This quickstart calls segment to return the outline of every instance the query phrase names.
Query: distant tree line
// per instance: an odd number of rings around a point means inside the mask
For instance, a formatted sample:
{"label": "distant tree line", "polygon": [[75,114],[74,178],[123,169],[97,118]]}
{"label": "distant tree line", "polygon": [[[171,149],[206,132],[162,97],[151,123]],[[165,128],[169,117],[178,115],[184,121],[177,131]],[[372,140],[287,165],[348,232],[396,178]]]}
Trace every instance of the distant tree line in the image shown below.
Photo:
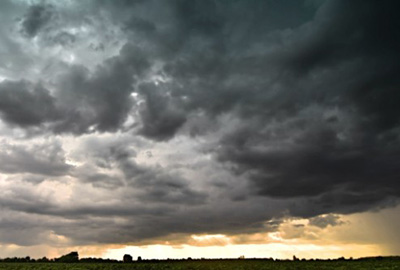
{"label": "distant tree line", "polygon": [[[78,252],[74,251],[60,257],[59,258],[49,259],[45,257],[37,259],[34,259],[29,256],[23,257],[15,257],[0,259],[0,262],[7,263],[134,263],[132,256],[128,254],[125,254],[122,261],[118,260],[97,258],[93,258],[89,257],[80,259]],[[370,261],[395,260],[400,262],[400,256],[386,256],[368,257],[353,259],[352,257],[348,258],[341,257],[334,259],[300,259],[295,256],[294,255],[292,260],[286,259],[262,258],[248,258],[245,260],[269,261],[283,262],[302,261]],[[190,257],[183,259],[143,259],[139,256],[136,262],[149,262],[154,263],[154,262],[177,261],[197,261],[201,260],[212,261],[225,261],[244,260],[244,256],[241,256],[237,259],[209,259],[203,258],[197,259],[193,259]]]}
{"label": "distant tree line", "polygon": [[80,262],[85,263],[119,263],[122,261],[110,259],[94,258],[89,257],[87,258],[81,258],[80,260],[78,252],[74,251],[67,254],[57,258],[50,259],[46,257],[45,257],[38,259],[34,259],[29,256],[23,257],[10,257],[8,258],[0,259],[0,262],[13,263],[13,262],[18,263],[72,263],[76,263]]}

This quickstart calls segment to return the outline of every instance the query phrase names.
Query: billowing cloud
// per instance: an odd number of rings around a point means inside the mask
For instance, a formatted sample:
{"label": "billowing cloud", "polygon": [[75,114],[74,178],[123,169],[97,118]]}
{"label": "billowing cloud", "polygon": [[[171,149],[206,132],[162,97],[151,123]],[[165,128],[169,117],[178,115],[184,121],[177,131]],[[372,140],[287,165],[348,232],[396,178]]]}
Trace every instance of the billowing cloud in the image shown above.
{"label": "billowing cloud", "polygon": [[22,28],[25,34],[30,37],[33,37],[48,24],[53,16],[53,12],[52,7],[51,5],[41,4],[36,4],[29,7],[24,17],[21,22]]}
{"label": "billowing cloud", "polygon": [[11,124],[22,126],[38,126],[45,122],[58,120],[59,114],[55,106],[55,100],[50,94],[48,90],[39,85],[33,85],[25,81],[18,81],[16,82],[7,80],[0,83],[0,112],[2,119]]}
{"label": "billowing cloud", "polygon": [[0,171],[11,174],[22,173],[27,173],[50,176],[60,176],[67,175],[72,166],[66,163],[64,151],[59,143],[55,142],[51,142],[47,144],[39,144],[31,146],[26,145],[10,144],[3,142],[0,147],[1,151],[0,156]]}

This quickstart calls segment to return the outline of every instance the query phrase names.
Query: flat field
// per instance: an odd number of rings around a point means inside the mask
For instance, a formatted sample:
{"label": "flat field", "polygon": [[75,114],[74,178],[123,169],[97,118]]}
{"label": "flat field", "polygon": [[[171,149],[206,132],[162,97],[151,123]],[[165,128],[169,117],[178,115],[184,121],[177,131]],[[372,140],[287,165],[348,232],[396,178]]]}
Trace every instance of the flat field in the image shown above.
{"label": "flat field", "polygon": [[333,269],[348,270],[359,270],[363,269],[384,270],[400,270],[400,261],[396,260],[372,261],[301,261],[294,262],[290,261],[276,261],[250,260],[207,260],[203,261],[174,261],[152,262],[136,262],[127,264],[121,263],[31,263],[0,263],[0,270],[11,270],[15,269],[30,270],[120,270],[137,270],[163,270],[167,269],[172,270],[186,269],[197,270],[249,270],[308,270],[329,270]]}

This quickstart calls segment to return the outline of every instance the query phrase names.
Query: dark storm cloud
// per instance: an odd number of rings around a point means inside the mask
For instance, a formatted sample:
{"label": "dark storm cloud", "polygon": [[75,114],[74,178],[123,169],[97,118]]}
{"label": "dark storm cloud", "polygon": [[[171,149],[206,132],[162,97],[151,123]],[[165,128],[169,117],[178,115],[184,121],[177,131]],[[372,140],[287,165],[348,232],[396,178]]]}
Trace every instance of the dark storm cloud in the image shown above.
{"label": "dark storm cloud", "polygon": [[[321,206],[326,198],[326,206],[331,211],[360,211],[374,205],[378,201],[384,201],[392,196],[399,197],[398,186],[396,179],[400,173],[398,163],[400,145],[398,136],[400,111],[394,104],[398,102],[398,76],[400,55],[396,49],[399,42],[399,34],[394,30],[400,23],[395,13],[397,2],[360,2],[332,1],[323,6],[312,24],[303,27],[300,37],[294,37],[295,43],[289,45],[290,49],[286,55],[282,55],[283,62],[281,83],[285,84],[286,79],[291,83],[285,87],[293,87],[297,92],[282,100],[279,94],[273,97],[278,106],[272,106],[274,110],[263,117],[242,127],[222,140],[217,155],[220,160],[232,162],[236,167],[238,173],[246,173],[253,183],[257,193],[264,196],[291,197],[311,197],[324,194],[315,201]],[[268,84],[263,94],[268,95]],[[315,103],[319,108],[311,111]],[[382,34],[376,29],[386,29]],[[309,109],[308,115],[303,113]],[[271,116],[275,118],[271,123]]]}
{"label": "dark storm cloud", "polygon": [[57,120],[59,114],[55,106],[55,100],[50,94],[48,90],[39,85],[34,85],[25,81],[7,81],[7,80],[0,83],[0,115],[6,122],[23,127],[36,126],[46,122]]}
{"label": "dark storm cloud", "polygon": [[139,91],[144,98],[145,102],[140,108],[140,115],[143,122],[143,126],[139,132],[142,135],[155,140],[161,140],[170,139],[184,123],[186,119],[185,111],[181,109],[179,101],[174,104],[173,97],[169,96],[167,90],[152,84],[145,84],[140,86]]}
{"label": "dark storm cloud", "polygon": [[47,4],[37,4],[29,7],[21,22],[22,28],[25,34],[30,37],[34,37],[40,31],[49,23],[54,15],[54,10],[52,6]]}
{"label": "dark storm cloud", "polygon": [[[184,113],[170,114],[171,106],[188,114],[203,110],[212,118],[225,113],[231,113],[247,123],[225,136],[214,150],[219,161],[230,162],[237,172],[249,178],[256,194],[283,198],[304,197],[312,198],[332,211],[361,211],[389,198],[398,196],[397,187],[399,147],[398,128],[399,118],[397,89],[399,85],[397,74],[399,70],[399,36],[396,30],[400,24],[395,11],[398,3],[391,1],[380,3],[372,1],[360,2],[328,1],[320,7],[313,20],[296,28],[279,32],[281,25],[275,21],[275,29],[263,32],[260,26],[268,25],[264,18],[268,8],[277,11],[272,2],[260,3],[239,1],[225,7],[219,2],[197,2],[190,4],[177,1],[169,7],[175,15],[169,36],[185,37],[178,44],[170,43],[157,43],[156,48],[166,53],[157,56],[167,61],[163,72],[173,80],[144,92],[146,107],[141,116],[144,123],[142,135],[155,139],[172,137],[187,119]],[[156,24],[137,19],[124,26],[135,32],[151,28],[152,39],[165,35]],[[249,19],[246,23],[234,16],[238,7],[246,11],[243,16]],[[165,94],[148,96],[158,88]],[[323,201],[333,196],[341,202]],[[167,121],[159,116],[174,116]],[[168,44],[168,52],[161,47]],[[158,104],[155,111],[153,104]]]}
{"label": "dark storm cloud", "polygon": [[[289,32],[287,37],[268,35],[251,28],[245,28],[248,33],[234,32],[242,37],[253,41],[253,47],[241,48],[233,42],[228,42],[230,35],[225,33],[229,23],[229,12],[225,13],[221,24],[214,5],[207,8],[212,10],[210,17],[202,17],[198,11],[199,21],[193,18],[181,24],[191,26],[184,43],[173,60],[165,66],[165,71],[176,84],[171,93],[189,113],[195,109],[204,111],[211,117],[228,112],[236,114],[245,122],[239,129],[225,136],[215,150],[219,161],[230,161],[235,167],[235,172],[243,174],[250,179],[257,195],[286,198],[313,198],[314,204],[305,215],[311,215],[327,211],[352,212],[392,203],[391,197],[399,197],[397,179],[398,175],[399,139],[398,80],[400,54],[396,48],[399,47],[398,20],[396,13],[397,2],[360,2],[330,1],[321,7],[313,21]],[[203,38],[195,45],[189,41],[199,36]],[[263,50],[257,47],[269,41],[271,45]],[[253,13],[255,22],[261,19]],[[285,45],[277,46],[281,42]]]}
{"label": "dark storm cloud", "polygon": [[[187,37],[203,35],[207,50],[199,52],[195,49],[201,48],[202,42],[187,53],[183,47],[181,54],[166,65],[166,71],[179,86],[172,90],[174,97],[182,97],[182,104],[188,110],[201,109],[213,116],[223,112],[236,111],[241,118],[250,123],[224,137],[216,151],[219,160],[232,162],[240,173],[245,173],[251,179],[258,194],[266,196],[289,197],[312,197],[321,195],[321,201],[334,189],[337,197],[342,199],[337,211],[346,211],[346,205],[351,209],[365,209],[374,202],[398,195],[397,188],[399,146],[398,133],[399,113],[397,107],[398,89],[399,54],[397,50],[399,39],[396,29],[399,23],[392,5],[396,2],[379,3],[374,2],[352,3],[337,1],[322,6],[314,21],[289,34],[284,47],[272,47],[271,51],[259,52],[255,49],[239,51],[234,56],[230,53],[232,48],[213,36],[213,31],[219,31],[222,26],[216,22],[210,29],[201,21]],[[316,103],[320,109],[303,116],[298,115],[305,111],[311,110]],[[227,46],[218,54],[212,54],[218,51],[216,44]],[[274,121],[281,122],[275,130],[270,128]],[[355,202],[364,203],[363,207],[353,208]],[[258,36],[260,42],[266,41],[267,37]],[[219,18],[212,16],[210,24]],[[381,35],[377,29],[386,29]],[[335,109],[342,117],[335,116]],[[284,139],[292,141],[285,145]]]}
{"label": "dark storm cloud", "polygon": [[[268,31],[260,37],[259,18],[268,26],[268,30],[274,30],[294,25],[305,18],[292,17],[291,23],[273,16],[264,16],[269,9],[295,11],[298,4],[291,6],[277,4],[272,1],[264,3],[250,2],[249,7],[242,0],[231,6],[211,1],[195,1],[192,6],[183,0],[160,4],[166,7],[154,13],[146,4],[139,2],[133,6],[144,11],[149,18],[142,18],[134,13],[121,26],[128,36],[132,35],[132,41],[122,48],[120,54],[105,61],[94,74],[89,75],[89,71],[85,67],[72,66],[70,70],[58,84],[57,99],[61,105],[67,103],[62,109],[63,119],[54,124],[52,130],[58,133],[62,132],[85,133],[90,130],[111,131],[119,129],[126,118],[133,104],[129,95],[133,92],[133,84],[141,80],[155,60],[165,62],[165,74],[172,77],[179,84],[173,84],[171,89],[162,84],[158,87],[142,86],[139,92],[145,101],[140,112],[142,126],[137,132],[154,140],[166,140],[172,138],[186,120],[186,114],[199,108],[216,114],[229,110],[247,96],[242,90],[245,85],[236,85],[237,81],[227,84],[223,78],[229,76],[228,80],[241,71],[234,68],[247,56],[239,54],[242,44],[235,44],[244,39],[265,42]],[[74,35],[64,31],[52,33],[52,42],[59,42],[65,45],[75,41]],[[129,10],[132,6],[125,3],[115,3],[114,8],[110,8],[110,13],[114,16],[124,15],[121,5]],[[28,14],[42,18],[41,13],[51,7],[38,5],[30,7]],[[239,27],[237,17],[245,7],[250,11],[240,16],[244,19],[251,19],[246,27]],[[250,27],[255,27],[254,31],[246,31]],[[109,7],[110,3],[104,2],[105,7]],[[168,27],[160,27],[167,22]],[[137,43],[137,33],[141,41]],[[238,42],[234,36],[241,37]],[[148,19],[155,19],[153,23]]]}
{"label": "dark storm cloud", "polygon": [[199,192],[191,188],[189,182],[188,182],[180,176],[167,173],[161,168],[148,168],[138,165],[132,161],[123,161],[121,164],[124,174],[128,181],[131,181],[130,185],[137,188],[142,193],[138,196],[142,201],[157,202],[172,203],[192,205],[201,204],[205,203],[207,197],[206,193]]}
{"label": "dark storm cloud", "polygon": [[[8,192],[0,198],[0,206],[3,212],[9,212],[8,217],[15,224],[14,228],[25,228],[28,224],[32,224],[32,233],[30,238],[19,237],[13,233],[15,243],[26,245],[52,243],[46,236],[50,231],[69,238],[74,244],[103,243],[140,243],[149,239],[166,236],[171,233],[232,233],[255,232],[259,230],[273,230],[268,225],[264,225],[264,220],[271,218],[272,205],[264,200],[259,200],[251,204],[244,202],[223,203],[215,205],[206,204],[203,197],[198,193],[192,192],[193,199],[185,197],[187,191],[193,190],[185,186],[180,178],[173,178],[162,179],[153,170],[141,166],[139,174],[130,169],[131,176],[128,180],[134,181],[135,191],[129,186],[125,186],[121,189],[113,189],[111,202],[108,198],[110,193],[98,192],[80,184],[79,188],[66,201],[57,193],[53,195],[34,190],[34,183],[18,184],[22,182],[15,179],[12,187],[8,188]],[[0,241],[5,242],[11,241],[7,235],[1,235]],[[153,190],[160,191],[164,194],[154,198]],[[117,157],[126,156],[119,151],[115,151]],[[91,200],[87,200],[87,194],[90,194]],[[281,204],[278,201],[274,208]],[[10,228],[10,234],[15,231]],[[86,179],[78,179],[84,182]]]}
{"label": "dark storm cloud", "polygon": [[[160,84],[154,87],[165,94],[149,99],[146,95],[146,101],[149,106],[156,102],[166,108],[166,116],[170,116],[167,122],[163,119],[155,121],[146,114],[142,114],[142,119],[144,123],[143,135],[156,139],[169,138],[178,131],[180,127],[186,120],[186,114],[170,114],[170,107],[174,107],[188,114],[199,111],[204,111],[212,117],[225,112],[230,112],[239,105],[255,109],[266,106],[267,98],[263,96],[264,88],[273,80],[261,73],[274,69],[270,64],[270,54],[263,52],[263,56],[252,52],[253,47],[269,46],[270,41],[275,42],[271,32],[295,25],[301,21],[311,18],[309,9],[296,2],[291,5],[280,4],[273,1],[258,2],[254,1],[238,1],[229,5],[223,2],[207,1],[195,1],[191,3],[183,1],[171,1],[165,8],[165,12],[155,13],[147,10],[147,15],[151,21],[137,18],[131,19],[124,27],[132,32],[132,40],[148,28],[152,28],[141,41],[146,45],[151,55],[164,62],[163,74],[172,79],[170,83]],[[280,19],[271,14],[273,9],[284,10],[290,13],[298,8],[302,11],[300,16],[293,16],[290,21]],[[168,21],[169,27],[163,27],[160,23]],[[163,115],[159,110],[156,115]]]}
{"label": "dark storm cloud", "polygon": [[[165,237],[172,233],[202,233],[206,232],[211,234],[223,232],[227,234],[246,233],[258,232],[259,230],[272,231],[276,229],[276,225],[266,224],[260,220],[272,217],[265,214],[265,207],[258,203],[256,207],[245,204],[217,205],[211,209],[207,207],[198,207],[194,208],[163,204],[155,205],[138,204],[131,198],[113,204],[107,203],[70,205],[58,205],[43,198],[25,193],[20,190],[16,190],[17,196],[0,199],[0,204],[3,211],[8,213],[8,218],[4,220],[3,227],[5,231],[9,230],[15,238],[11,238],[5,234],[1,234],[0,241],[13,243],[17,242],[21,245],[51,243],[51,239],[47,239],[48,232],[52,231],[56,234],[70,238],[73,244],[104,243],[134,243],[139,244],[158,237]],[[29,223],[32,227],[32,235],[28,238],[14,234],[14,228],[29,228]],[[225,222],[220,222],[223,215]],[[19,221],[23,219],[23,224]]]}
{"label": "dark storm cloud", "polygon": [[[3,218],[2,216],[2,221],[0,224],[0,230],[1,234],[0,241],[5,244],[14,244],[22,246],[27,246],[40,244],[44,242],[48,243],[57,244],[54,238],[52,240],[51,230],[50,226],[61,225],[59,221],[57,222],[49,222],[49,226],[43,226],[43,222],[37,217],[30,217],[29,215],[25,214],[18,213],[6,210]],[[21,223],[20,221],[22,218],[25,222]]]}
{"label": "dark storm cloud", "polygon": [[91,74],[85,67],[79,66],[73,66],[69,72],[60,79],[59,86],[56,97],[64,103],[60,105],[65,112],[63,121],[54,126],[55,132],[64,132],[83,133],[88,132],[90,127],[93,126],[94,130],[103,131],[114,131],[121,127],[127,117],[130,110],[133,105],[133,101],[130,95],[134,90],[133,87],[137,77],[142,75],[149,68],[150,64],[139,47],[127,43],[121,50],[119,55],[108,59]]}
{"label": "dark storm cloud", "polygon": [[93,74],[89,74],[89,70],[82,66],[72,66],[67,73],[63,75],[58,83],[57,91],[51,95],[46,88],[24,81],[5,81],[0,84],[0,115],[8,123],[22,127],[39,126],[44,123],[49,123],[49,129],[56,133],[71,133],[80,134],[95,131],[114,131],[121,127],[133,105],[130,95],[133,91],[133,84],[136,80],[136,76],[140,76],[150,65],[137,47],[127,43],[121,50],[118,56],[108,59],[103,65],[99,66]]}
{"label": "dark storm cloud", "polygon": [[237,165],[237,173],[248,173],[261,195],[282,197],[315,196],[336,189],[350,191],[356,195],[369,194],[369,191],[380,192],[383,198],[391,195],[398,196],[396,185],[398,165],[395,157],[399,156],[397,139],[391,140],[390,144],[382,138],[375,138],[379,135],[368,133],[354,122],[348,127],[354,130],[344,131],[347,127],[338,127],[339,123],[332,123],[321,117],[313,116],[314,119],[295,118],[292,125],[279,124],[277,129],[261,131],[257,126],[247,126],[233,134],[226,135],[218,152],[218,158],[223,161],[230,161]]}

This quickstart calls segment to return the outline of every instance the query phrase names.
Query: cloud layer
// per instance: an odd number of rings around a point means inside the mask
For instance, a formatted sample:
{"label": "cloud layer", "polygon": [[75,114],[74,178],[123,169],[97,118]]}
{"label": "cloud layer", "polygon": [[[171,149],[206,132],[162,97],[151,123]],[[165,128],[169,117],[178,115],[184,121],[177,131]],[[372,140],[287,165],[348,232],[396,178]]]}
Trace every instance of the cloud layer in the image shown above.
{"label": "cloud layer", "polygon": [[[30,5],[17,1],[3,1],[0,5],[5,18],[0,30],[0,54],[5,59],[0,65],[0,178],[1,190],[0,243],[34,246],[44,241],[54,245],[106,243],[142,243],[158,241],[173,234],[242,234],[275,231],[285,217],[309,218],[311,225],[320,228],[341,224],[336,214],[349,214],[396,205],[399,197],[400,117],[399,104],[400,39],[397,1],[198,1],[88,1],[83,4],[76,2],[39,1]],[[17,234],[22,227],[29,236]]]}

